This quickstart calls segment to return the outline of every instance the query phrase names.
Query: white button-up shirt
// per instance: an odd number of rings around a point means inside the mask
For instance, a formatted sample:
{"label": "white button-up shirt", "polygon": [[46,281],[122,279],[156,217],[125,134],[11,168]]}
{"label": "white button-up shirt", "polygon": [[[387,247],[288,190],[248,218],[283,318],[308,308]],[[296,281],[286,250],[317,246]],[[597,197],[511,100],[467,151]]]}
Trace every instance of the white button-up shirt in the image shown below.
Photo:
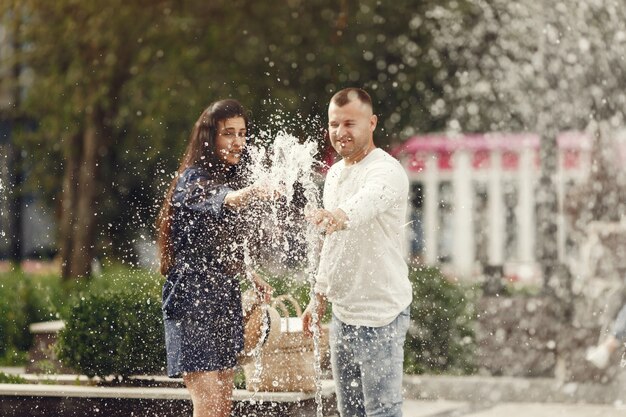
{"label": "white button-up shirt", "polygon": [[315,289],[317,293],[325,294],[333,306],[333,311],[337,318],[346,324],[376,327],[387,325],[412,302],[412,289],[408,276],[408,268],[404,258],[405,228],[409,184],[406,173],[398,161],[381,149],[376,148],[356,164],[348,165],[342,160],[331,167],[326,178],[323,195],[323,204],[325,209],[332,211],[338,208],[346,213],[349,221],[346,229],[333,233],[325,238],[322,250]]}

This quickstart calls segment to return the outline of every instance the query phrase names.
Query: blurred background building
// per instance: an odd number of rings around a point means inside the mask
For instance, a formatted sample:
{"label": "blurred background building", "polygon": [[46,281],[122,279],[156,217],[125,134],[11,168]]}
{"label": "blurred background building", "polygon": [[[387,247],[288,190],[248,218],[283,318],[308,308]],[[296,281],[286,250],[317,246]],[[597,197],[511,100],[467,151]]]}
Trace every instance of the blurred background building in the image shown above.
{"label": "blurred background building", "polygon": [[[409,175],[412,186],[412,255],[430,266],[441,263],[448,266],[455,275],[469,277],[481,274],[486,266],[500,267],[509,279],[538,279],[538,269],[535,253],[536,233],[536,190],[540,176],[539,136],[531,134],[493,133],[464,135],[453,137],[433,134],[413,137],[391,151],[401,161]],[[558,137],[558,170],[556,176],[559,203],[558,224],[559,261],[565,261],[568,254],[568,232],[563,211],[563,202],[569,188],[586,180],[590,172],[592,142],[590,136],[577,132],[563,132]]]}

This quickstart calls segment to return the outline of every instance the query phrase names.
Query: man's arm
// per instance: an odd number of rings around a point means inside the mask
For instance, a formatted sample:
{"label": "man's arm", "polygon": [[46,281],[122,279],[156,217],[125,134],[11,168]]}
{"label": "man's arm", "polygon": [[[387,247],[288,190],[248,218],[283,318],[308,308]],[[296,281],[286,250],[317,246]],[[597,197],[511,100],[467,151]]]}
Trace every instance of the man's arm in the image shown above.
{"label": "man's arm", "polygon": [[408,177],[401,167],[388,164],[381,164],[367,173],[365,180],[365,185],[355,194],[346,201],[340,204],[338,208],[345,214],[345,227],[352,228],[368,222],[381,213],[385,212],[394,205],[399,203],[403,199],[408,197]]}

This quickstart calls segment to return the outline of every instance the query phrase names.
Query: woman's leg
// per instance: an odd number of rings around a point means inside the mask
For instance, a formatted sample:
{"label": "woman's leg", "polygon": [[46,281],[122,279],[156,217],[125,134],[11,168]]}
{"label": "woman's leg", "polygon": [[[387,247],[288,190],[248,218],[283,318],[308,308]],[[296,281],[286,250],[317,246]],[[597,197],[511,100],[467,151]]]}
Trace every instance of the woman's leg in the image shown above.
{"label": "woman's leg", "polygon": [[232,406],[232,397],[234,373],[233,369],[226,370],[188,373],[183,375],[184,382],[191,396],[193,405],[193,417],[229,417]]}

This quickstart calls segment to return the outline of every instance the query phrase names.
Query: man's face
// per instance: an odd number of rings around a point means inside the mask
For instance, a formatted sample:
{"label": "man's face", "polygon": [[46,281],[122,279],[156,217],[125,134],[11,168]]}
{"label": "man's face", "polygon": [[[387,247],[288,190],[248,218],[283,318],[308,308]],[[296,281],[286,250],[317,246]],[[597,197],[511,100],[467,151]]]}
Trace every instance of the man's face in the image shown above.
{"label": "man's face", "polygon": [[333,102],[330,103],[328,111],[329,121],[329,135],[331,144],[338,154],[344,158],[347,162],[352,163],[358,162],[366,155],[369,148],[373,146],[373,132],[376,126],[377,118],[372,113],[371,107],[356,99],[355,99],[340,107]]}

